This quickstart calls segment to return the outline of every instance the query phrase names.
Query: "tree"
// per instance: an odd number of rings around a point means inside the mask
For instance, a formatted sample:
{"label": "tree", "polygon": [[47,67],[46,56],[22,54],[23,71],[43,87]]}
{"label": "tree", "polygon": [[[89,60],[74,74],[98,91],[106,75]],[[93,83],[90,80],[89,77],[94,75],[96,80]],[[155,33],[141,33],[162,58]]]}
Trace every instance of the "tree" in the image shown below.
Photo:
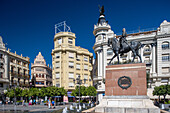
{"label": "tree", "polygon": [[39,89],[35,88],[34,89],[33,87],[29,89],[29,93],[28,96],[30,97],[35,96],[33,97],[39,96],[40,92]]}
{"label": "tree", "polygon": [[58,88],[58,94],[60,94],[56,96],[62,96],[67,95],[67,91],[63,88],[65,87],[60,87],[62,88]]}
{"label": "tree", "polygon": [[24,89],[23,91],[22,89],[22,95],[21,93],[22,97],[26,98],[26,100],[28,100],[29,94],[29,90],[28,89]]}
{"label": "tree", "polygon": [[166,95],[170,94],[170,85],[162,85],[158,87],[157,86],[154,88],[153,95],[157,95],[159,98],[159,103],[160,101],[160,96],[162,95],[164,98],[164,104],[165,102]]}
{"label": "tree", "polygon": [[87,95],[90,96],[96,96],[97,94],[96,88],[92,86],[90,86],[86,88]]}
{"label": "tree", "polygon": [[86,88],[87,95],[90,96],[90,100],[92,95],[93,97],[97,95],[97,92],[95,87],[91,86],[90,86]]}
{"label": "tree", "polygon": [[7,89],[7,92],[4,94],[7,95],[9,97],[11,98],[9,99],[14,98],[14,94],[15,96],[14,91],[13,89]]}
{"label": "tree", "polygon": [[153,96],[156,96],[154,95],[158,96],[159,101],[160,103],[160,94],[161,96],[160,92],[160,88],[157,86],[155,86],[153,92]]}

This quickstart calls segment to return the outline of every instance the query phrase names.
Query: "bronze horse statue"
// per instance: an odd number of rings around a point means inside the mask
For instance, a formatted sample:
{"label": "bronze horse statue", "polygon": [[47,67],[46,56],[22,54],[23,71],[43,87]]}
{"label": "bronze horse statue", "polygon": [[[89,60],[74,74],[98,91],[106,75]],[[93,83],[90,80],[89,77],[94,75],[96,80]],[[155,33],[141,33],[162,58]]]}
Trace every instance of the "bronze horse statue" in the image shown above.
{"label": "bronze horse statue", "polygon": [[121,49],[120,44],[120,42],[116,39],[118,38],[111,38],[113,39],[108,39],[108,46],[112,45],[111,46],[111,47],[114,53],[114,55],[110,61],[109,64],[110,65],[113,59],[117,56],[118,62],[119,65],[119,54],[123,55],[125,53],[129,53],[127,52],[132,51],[134,56],[133,57],[132,63],[133,62],[134,62],[135,57],[138,56],[140,60],[140,62],[142,62],[141,55],[140,57],[139,50],[142,46],[142,44],[140,42],[136,41],[132,41],[129,43],[127,43],[127,42],[123,44],[123,50]]}

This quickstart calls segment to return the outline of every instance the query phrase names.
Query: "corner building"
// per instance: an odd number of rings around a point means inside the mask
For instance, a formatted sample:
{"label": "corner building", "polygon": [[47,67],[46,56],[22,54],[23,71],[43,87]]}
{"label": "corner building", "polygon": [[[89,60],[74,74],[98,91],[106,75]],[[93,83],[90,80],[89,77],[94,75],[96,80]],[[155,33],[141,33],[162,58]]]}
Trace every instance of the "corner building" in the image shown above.
{"label": "corner building", "polygon": [[44,58],[41,53],[40,51],[39,53],[34,60],[34,64],[31,65],[31,74],[32,80],[34,75],[35,79],[35,87],[39,88],[44,87],[52,86],[52,70],[48,65],[47,67],[46,62]]}
{"label": "corner building", "polygon": [[88,50],[75,45],[75,40],[76,38],[74,33],[70,32],[58,32],[60,33],[56,33],[54,37],[54,48],[52,51],[52,64],[53,66],[52,75],[53,86],[60,87],[64,87],[65,90],[71,91],[75,89],[76,85],[73,81],[75,79],[80,75],[82,80],[86,79],[86,83],[81,85],[86,87],[91,85],[92,87],[92,80],[91,76],[92,70],[92,61],[93,55]]}
{"label": "corner building", "polygon": [[1,93],[8,88],[16,86],[21,88],[25,88],[29,87],[29,77],[30,79],[29,72],[29,65],[30,61],[29,57],[23,57],[21,53],[21,55],[16,54],[16,52],[14,53],[10,52],[9,48],[8,50],[7,50],[4,43],[3,42],[1,35],[0,38],[0,93]]}
{"label": "corner building", "polygon": [[[157,98],[157,96],[153,96],[152,93],[155,86],[158,86],[166,84],[170,84],[170,23],[165,20],[164,20],[157,29],[153,28],[136,31],[127,32],[127,36],[126,38],[129,42],[133,40],[134,41],[139,41],[141,42],[143,46],[139,51],[139,54],[140,52],[142,58],[142,62],[146,64],[146,70],[149,75],[149,81],[148,85],[147,94],[151,99]],[[105,85],[106,67],[113,56],[114,55],[113,51],[108,45],[108,39],[111,38],[115,38],[119,39],[122,35],[117,35],[111,30],[111,26],[108,23],[105,18],[105,14],[99,16],[98,22],[95,26],[94,24],[94,29],[93,33],[95,37],[95,43],[93,47],[96,57],[94,64],[93,77],[94,86],[97,88],[98,96],[98,101],[99,101],[103,98],[105,90]],[[123,63],[133,59],[133,55],[131,51],[121,56],[120,57],[120,62]],[[135,62],[139,62],[139,57],[135,57]],[[117,58],[113,58],[115,59],[111,62],[114,63],[117,61]],[[169,98],[169,96],[166,97]]]}

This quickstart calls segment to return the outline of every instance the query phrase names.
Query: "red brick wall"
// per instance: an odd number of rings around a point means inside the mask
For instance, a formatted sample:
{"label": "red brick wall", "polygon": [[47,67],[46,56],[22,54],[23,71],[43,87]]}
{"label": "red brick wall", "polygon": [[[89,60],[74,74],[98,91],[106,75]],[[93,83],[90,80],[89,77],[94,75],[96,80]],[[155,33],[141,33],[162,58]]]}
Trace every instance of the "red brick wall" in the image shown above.
{"label": "red brick wall", "polygon": [[[147,95],[147,91],[146,74],[146,65],[143,63],[139,63],[135,64],[127,64],[115,65],[107,66],[106,69],[105,90],[105,94],[106,96],[119,95]],[[118,84],[118,79],[123,76],[127,76],[131,78],[132,84],[128,89],[122,89]]]}

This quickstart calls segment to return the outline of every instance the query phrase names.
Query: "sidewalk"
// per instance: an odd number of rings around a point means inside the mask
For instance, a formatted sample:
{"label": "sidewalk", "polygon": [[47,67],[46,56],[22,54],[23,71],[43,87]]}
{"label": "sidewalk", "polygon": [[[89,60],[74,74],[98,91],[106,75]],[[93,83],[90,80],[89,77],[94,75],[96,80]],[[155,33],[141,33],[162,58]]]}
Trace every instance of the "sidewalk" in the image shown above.
{"label": "sidewalk", "polygon": [[3,105],[5,106],[1,105],[0,107],[0,113],[1,113],[1,111],[16,111],[14,110],[18,111],[22,111],[20,112],[25,111],[30,112],[43,111],[43,112],[47,111],[45,112],[58,110],[62,109],[67,106],[68,107],[70,106],[68,105],[63,105],[55,106],[55,108],[53,109],[48,109],[48,106],[40,105],[24,106],[20,105],[14,106],[16,105]]}

